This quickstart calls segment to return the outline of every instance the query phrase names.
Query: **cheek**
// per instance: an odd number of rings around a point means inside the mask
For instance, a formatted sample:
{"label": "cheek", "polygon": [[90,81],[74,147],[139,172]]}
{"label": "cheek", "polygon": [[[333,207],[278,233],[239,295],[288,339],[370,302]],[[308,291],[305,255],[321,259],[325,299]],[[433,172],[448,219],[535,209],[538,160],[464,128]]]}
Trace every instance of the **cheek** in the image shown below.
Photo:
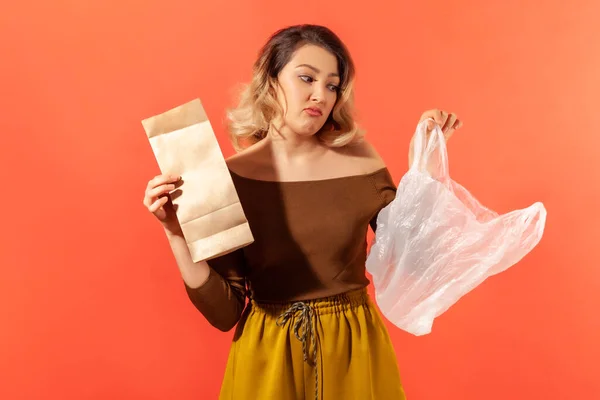
{"label": "cheek", "polygon": [[284,109],[290,111],[294,110],[301,105],[305,103],[306,89],[300,85],[291,81],[287,80],[282,82],[280,88],[278,92],[279,98],[280,103]]}
{"label": "cheek", "polygon": [[298,83],[289,85],[289,102],[295,105],[305,105],[310,92],[307,85],[296,84]]}
{"label": "cheek", "polygon": [[331,93],[333,94],[328,98],[327,105],[327,114],[331,113],[332,112],[335,105],[336,105],[337,99],[338,98],[336,94],[335,93]]}

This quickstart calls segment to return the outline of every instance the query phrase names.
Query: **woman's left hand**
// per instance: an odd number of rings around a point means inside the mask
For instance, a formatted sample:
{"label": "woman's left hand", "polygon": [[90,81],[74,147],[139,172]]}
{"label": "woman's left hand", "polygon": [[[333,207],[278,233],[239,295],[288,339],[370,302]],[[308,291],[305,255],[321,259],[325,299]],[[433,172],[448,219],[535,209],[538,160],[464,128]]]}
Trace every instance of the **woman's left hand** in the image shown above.
{"label": "woman's left hand", "polygon": [[[462,127],[462,122],[455,113],[448,112],[443,110],[436,109],[430,110],[424,112],[420,118],[419,123],[431,117],[435,122],[435,124],[439,125],[443,132],[445,137],[446,141],[451,137],[454,132]],[[428,121],[427,133],[430,133],[434,128],[434,122]]]}
{"label": "woman's left hand", "polygon": [[[459,120],[457,114],[437,109],[433,109],[424,112],[421,117],[419,123],[431,117],[436,122],[430,121],[428,122],[427,131],[428,136],[434,128],[435,124],[439,125],[442,130],[446,141],[448,141],[454,132],[462,127],[463,123]],[[414,135],[412,136],[409,148],[409,168],[412,163],[413,157],[413,151]]]}

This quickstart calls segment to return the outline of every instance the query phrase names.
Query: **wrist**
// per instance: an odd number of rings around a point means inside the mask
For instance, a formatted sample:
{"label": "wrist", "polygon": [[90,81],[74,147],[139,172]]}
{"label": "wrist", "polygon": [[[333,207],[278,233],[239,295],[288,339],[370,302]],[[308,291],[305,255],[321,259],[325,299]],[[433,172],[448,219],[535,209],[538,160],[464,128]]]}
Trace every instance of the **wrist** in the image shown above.
{"label": "wrist", "polygon": [[174,224],[169,224],[163,223],[162,225],[164,230],[167,237],[183,237],[183,233],[180,225],[176,223]]}

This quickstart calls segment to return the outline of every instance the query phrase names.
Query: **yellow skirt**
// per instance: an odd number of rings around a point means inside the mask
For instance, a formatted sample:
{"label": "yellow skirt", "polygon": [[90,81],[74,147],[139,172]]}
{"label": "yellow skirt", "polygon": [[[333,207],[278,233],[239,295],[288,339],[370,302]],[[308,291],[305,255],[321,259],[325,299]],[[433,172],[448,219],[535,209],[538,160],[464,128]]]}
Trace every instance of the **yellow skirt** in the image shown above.
{"label": "yellow skirt", "polygon": [[230,352],[219,399],[224,400],[298,400],[302,399],[339,400],[404,400],[405,396],[401,383],[396,356],[386,327],[364,288],[333,297],[293,303],[260,303],[252,300],[246,309],[236,329]]}

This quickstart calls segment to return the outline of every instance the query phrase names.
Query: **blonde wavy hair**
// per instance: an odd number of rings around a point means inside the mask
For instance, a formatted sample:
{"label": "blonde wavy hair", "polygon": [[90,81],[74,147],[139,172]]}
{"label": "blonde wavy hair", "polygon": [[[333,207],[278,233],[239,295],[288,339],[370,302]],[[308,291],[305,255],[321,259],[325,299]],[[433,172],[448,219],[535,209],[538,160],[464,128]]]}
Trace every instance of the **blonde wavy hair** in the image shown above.
{"label": "blonde wavy hair", "polygon": [[341,147],[359,141],[364,135],[364,131],[359,127],[354,118],[354,88],[355,70],[353,61],[346,47],[335,33],[324,26],[304,24],[284,28],[274,33],[260,51],[257,59],[253,66],[253,75],[250,83],[244,86],[237,107],[227,110],[227,120],[230,138],[236,151],[241,151],[265,138],[273,121],[283,115],[283,111],[277,99],[276,88],[278,74],[290,60],[297,49],[306,44],[318,45],[337,57],[340,79],[340,85],[336,102],[331,113],[321,129],[316,134],[321,141],[331,147]]}

